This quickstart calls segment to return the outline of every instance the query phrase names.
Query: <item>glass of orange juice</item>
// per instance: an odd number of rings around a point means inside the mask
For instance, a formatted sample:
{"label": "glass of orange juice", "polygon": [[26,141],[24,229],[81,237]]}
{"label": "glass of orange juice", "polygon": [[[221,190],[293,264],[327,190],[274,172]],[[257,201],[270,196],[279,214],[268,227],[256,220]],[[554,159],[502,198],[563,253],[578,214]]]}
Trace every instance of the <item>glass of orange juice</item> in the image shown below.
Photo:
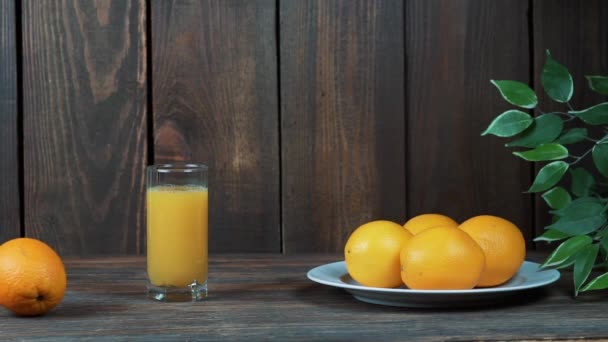
{"label": "glass of orange juice", "polygon": [[207,297],[208,255],[208,168],[201,164],[160,164],[147,166],[147,268],[148,282],[147,289],[148,297],[160,301],[199,301]]}

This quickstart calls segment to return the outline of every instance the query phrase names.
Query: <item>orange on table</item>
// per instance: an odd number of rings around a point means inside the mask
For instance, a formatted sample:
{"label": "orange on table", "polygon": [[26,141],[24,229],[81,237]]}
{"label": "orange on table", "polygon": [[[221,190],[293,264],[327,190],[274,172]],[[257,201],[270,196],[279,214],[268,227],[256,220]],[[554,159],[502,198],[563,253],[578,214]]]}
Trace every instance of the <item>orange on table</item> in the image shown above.
{"label": "orange on table", "polygon": [[444,226],[457,227],[458,223],[451,218],[445,215],[429,213],[416,216],[410,219],[404,224],[404,228],[405,228],[413,234],[415,235],[427,229],[437,227]]}
{"label": "orange on table", "polygon": [[462,223],[459,227],[473,238],[478,243],[485,253],[486,259],[486,264],[480,280],[478,286],[483,287],[496,286],[504,283],[514,276],[521,266],[525,258],[526,249],[524,237],[518,227],[508,220],[499,217],[488,215],[481,215],[469,219]]}
{"label": "orange on table", "polygon": [[346,268],[353,279],[363,285],[373,287],[392,288],[401,286],[403,284],[400,276],[400,265],[399,254],[403,245],[413,236],[409,232],[400,225],[390,221],[374,221],[365,224],[357,228],[350,236],[344,248]]}
{"label": "orange on table", "polygon": [[405,244],[400,254],[401,270],[401,277],[404,283],[411,289],[437,290],[458,289],[471,289],[476,286],[481,276],[485,263],[485,256],[480,246],[466,233],[456,227],[449,227],[443,226],[428,229],[416,235]]}
{"label": "orange on table", "polygon": [[52,248],[41,241],[29,238],[17,238],[4,243],[0,247],[0,304],[18,315],[25,316],[35,316],[44,314],[58,305],[64,297],[67,280],[65,269],[61,259]]}

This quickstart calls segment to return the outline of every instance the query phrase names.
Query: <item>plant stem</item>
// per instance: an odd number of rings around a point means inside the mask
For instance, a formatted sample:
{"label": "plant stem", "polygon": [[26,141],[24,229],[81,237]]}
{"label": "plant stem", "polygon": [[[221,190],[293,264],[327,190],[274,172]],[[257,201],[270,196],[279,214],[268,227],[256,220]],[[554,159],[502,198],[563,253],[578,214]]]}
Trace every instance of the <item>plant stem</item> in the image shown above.
{"label": "plant stem", "polygon": [[574,111],[573,107],[571,106],[570,102],[566,102],[567,105],[570,111]]}
{"label": "plant stem", "polygon": [[574,158],[573,162],[570,163],[570,166],[574,165],[581,161],[584,158],[590,153],[592,152],[592,148],[588,150],[587,150],[584,154],[580,156],[575,156],[573,155],[570,157]]}
{"label": "plant stem", "polygon": [[572,121],[577,118],[576,116],[569,113],[563,112],[553,112],[553,114],[561,115],[567,118],[563,121],[565,122],[569,122]]}
{"label": "plant stem", "polygon": [[602,262],[604,263],[595,264],[593,267],[594,269],[603,267],[608,266],[608,262]]}
{"label": "plant stem", "polygon": [[552,112],[552,114],[556,114],[568,117],[570,118],[575,117],[577,117],[569,113],[565,112]]}

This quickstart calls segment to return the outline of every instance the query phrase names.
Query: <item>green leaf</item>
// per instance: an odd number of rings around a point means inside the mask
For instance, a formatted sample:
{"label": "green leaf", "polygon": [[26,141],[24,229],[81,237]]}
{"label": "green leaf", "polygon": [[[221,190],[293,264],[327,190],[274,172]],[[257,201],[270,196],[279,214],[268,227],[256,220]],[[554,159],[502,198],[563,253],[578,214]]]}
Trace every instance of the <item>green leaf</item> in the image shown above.
{"label": "green leaf", "polygon": [[599,244],[594,244],[589,247],[580,250],[576,255],[574,263],[574,273],[573,273],[575,292],[575,296],[578,295],[579,290],[583,284],[587,279],[595,263],[599,249]]}
{"label": "green leaf", "polygon": [[567,261],[569,257],[573,255],[581,249],[591,244],[592,242],[592,238],[586,235],[581,235],[579,236],[574,236],[563,242],[554,250],[541,266],[540,268],[555,267]]}
{"label": "green leaf", "polygon": [[572,144],[577,143],[584,140],[587,136],[588,132],[586,128],[573,128],[571,129],[566,131],[560,136],[554,142],[566,145],[564,144]]}
{"label": "green leaf", "polygon": [[523,147],[534,148],[540,145],[554,141],[561,133],[564,125],[563,121],[558,115],[548,113],[550,114],[544,114],[534,118],[534,122],[524,131],[522,133],[519,138],[505,145],[508,147]]}
{"label": "green leaf", "polygon": [[542,161],[557,160],[566,158],[569,154],[567,148],[562,145],[553,143],[541,145],[535,149],[521,152],[513,152],[513,154],[525,160],[530,161]]}
{"label": "green leaf", "polygon": [[608,234],[608,230],[605,226],[604,228],[596,232],[593,237],[595,241],[605,239]]}
{"label": "green leaf", "polygon": [[496,86],[505,100],[514,105],[521,107],[530,109],[536,106],[538,101],[536,95],[532,89],[526,84],[521,82],[508,80],[491,80],[491,83]]}
{"label": "green leaf", "polygon": [[594,214],[599,214],[602,210],[603,205],[601,200],[595,197],[582,197],[574,200],[566,207],[556,210],[551,211],[551,213],[559,216],[570,215],[577,213],[585,214],[591,209]]}
{"label": "green leaf", "polygon": [[551,213],[560,216],[572,216],[583,217],[591,215],[595,215],[601,213],[603,209],[603,205],[602,201],[597,198],[593,197],[582,197],[574,200],[567,206],[558,210],[551,211]]}
{"label": "green leaf", "polygon": [[576,255],[577,254],[570,256],[566,261],[559,265],[554,267],[556,269],[563,269],[573,265],[575,263],[575,259]]}
{"label": "green leaf", "polygon": [[541,77],[541,83],[545,91],[552,100],[563,103],[567,102],[571,99],[573,92],[573,78],[565,67],[553,59],[549,51],[547,49],[546,56],[546,60]]}
{"label": "green leaf", "polygon": [[589,217],[579,218],[563,217],[556,222],[545,228],[558,230],[572,236],[591,233],[595,231],[605,224],[607,220],[605,216],[600,214],[601,215],[587,216]]}
{"label": "green leaf", "polygon": [[593,160],[595,165],[598,170],[604,177],[608,177],[608,143],[604,143],[600,144],[596,144],[593,148],[592,153]]}
{"label": "green leaf", "polygon": [[593,177],[585,168],[579,167],[580,168],[571,169],[570,172],[572,179],[571,186],[571,190],[574,195],[578,197],[585,197],[590,195],[591,190],[595,185],[595,181]]}
{"label": "green leaf", "polygon": [[600,241],[601,246],[604,252],[608,255],[608,236],[604,236]]}
{"label": "green leaf", "polygon": [[581,289],[581,292],[593,290],[599,290],[608,288],[608,272],[597,277],[592,280],[585,286]]}
{"label": "green leaf", "polygon": [[542,197],[549,207],[553,209],[561,209],[565,207],[570,204],[572,200],[570,194],[563,188],[558,186],[544,193]]}
{"label": "green leaf", "polygon": [[580,111],[569,111],[569,113],[576,116],[584,122],[591,125],[601,125],[608,124],[608,102],[605,102]]}
{"label": "green leaf", "polygon": [[500,137],[511,137],[523,131],[532,124],[533,118],[527,113],[517,110],[508,110],[495,118],[485,131],[481,134],[484,135],[491,134]]}
{"label": "green leaf", "polygon": [[541,241],[545,241],[549,242],[561,240],[565,239],[569,237],[569,235],[554,229],[547,229],[543,234],[539,236],[534,239],[535,242]]}
{"label": "green leaf", "polygon": [[528,192],[541,192],[547,190],[557,184],[561,179],[569,167],[569,164],[563,161],[555,161],[546,165],[540,169],[533,183]]}
{"label": "green leaf", "polygon": [[604,95],[608,95],[608,77],[604,76],[586,76],[587,79],[589,83],[589,87],[594,91],[600,94]]}
{"label": "green leaf", "polygon": [[585,197],[574,200],[566,207],[562,209],[551,212],[560,216],[560,219],[545,228],[558,230],[571,236],[590,233],[598,229],[608,221],[604,213],[604,205],[600,200],[592,197]]}

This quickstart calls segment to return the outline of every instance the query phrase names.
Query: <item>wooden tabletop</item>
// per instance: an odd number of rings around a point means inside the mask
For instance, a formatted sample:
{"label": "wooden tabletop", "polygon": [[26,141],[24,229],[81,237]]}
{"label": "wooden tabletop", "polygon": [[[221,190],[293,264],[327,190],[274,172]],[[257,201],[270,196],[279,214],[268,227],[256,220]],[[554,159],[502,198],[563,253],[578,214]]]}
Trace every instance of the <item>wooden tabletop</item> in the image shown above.
{"label": "wooden tabletop", "polygon": [[35,318],[19,318],[0,308],[0,340],[29,340],[88,339],[166,341],[205,340],[375,340],[496,340],[587,339],[608,338],[608,295],[601,292],[572,299],[571,294],[571,277],[564,275],[561,280],[544,291],[529,293],[508,305],[475,309],[436,310],[387,307],[360,302],[341,290],[313,283],[306,278],[306,273],[311,267],[340,259],[337,255],[309,255],[289,256],[259,255],[220,255],[211,257],[209,299],[199,303],[162,303],[149,300],[145,297],[145,260],[141,258],[115,258],[67,260],[68,291],[62,304],[46,316]]}

